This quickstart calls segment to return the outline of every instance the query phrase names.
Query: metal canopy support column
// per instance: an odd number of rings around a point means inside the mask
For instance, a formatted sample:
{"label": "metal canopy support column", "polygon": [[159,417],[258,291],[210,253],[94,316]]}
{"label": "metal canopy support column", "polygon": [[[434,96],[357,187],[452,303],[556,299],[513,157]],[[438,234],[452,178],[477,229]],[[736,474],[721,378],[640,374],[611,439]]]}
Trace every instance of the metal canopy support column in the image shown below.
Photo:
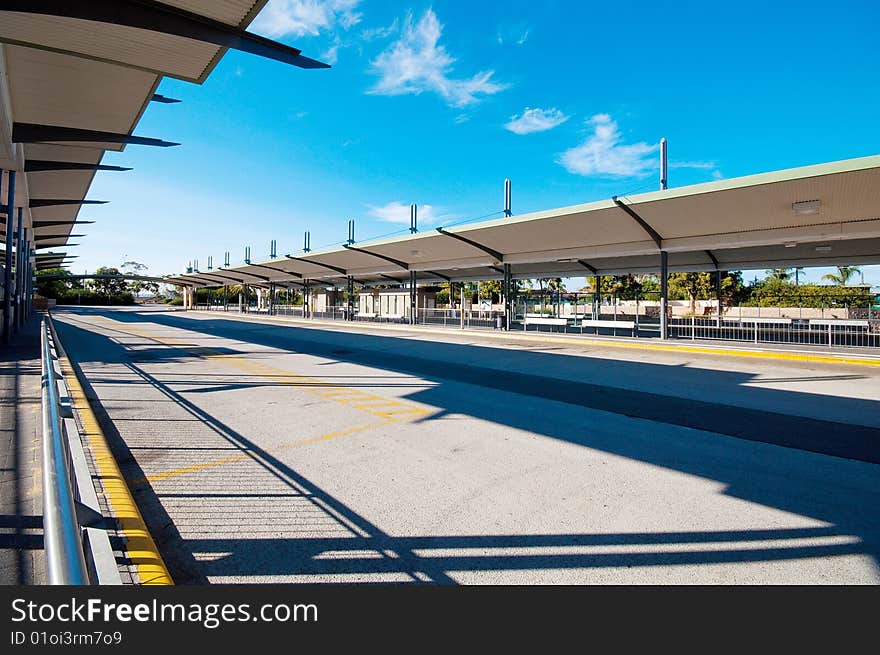
{"label": "metal canopy support column", "polygon": [[503,329],[510,330],[513,316],[512,293],[511,264],[503,264],[503,280],[502,291],[504,295],[504,322]]}
{"label": "metal canopy support column", "polygon": [[346,320],[353,320],[354,318],[353,314],[354,286],[354,276],[348,276],[347,281],[347,313]]}
{"label": "metal canopy support column", "polygon": [[8,175],[6,231],[3,287],[4,291],[3,304],[3,322],[2,335],[4,343],[9,344],[11,339],[11,307],[12,285],[12,219],[15,197],[15,171],[10,170]]}
{"label": "metal canopy support column", "polygon": [[17,212],[17,216],[15,238],[15,295],[13,299],[13,330],[17,333],[23,323],[22,315],[23,287],[24,276],[22,267],[23,263],[23,246],[24,242],[23,215],[23,208],[19,207]]}
{"label": "metal canopy support column", "polygon": [[722,304],[721,295],[721,279],[722,274],[719,268],[719,263],[712,250],[706,250],[705,252],[712,262],[715,268],[715,290],[717,306],[717,311],[716,324],[719,329],[721,326]]}
{"label": "metal canopy support column", "polygon": [[668,286],[668,253],[665,251],[660,251],[661,259],[660,282],[661,286],[660,309],[660,323],[661,339],[668,339],[668,323],[667,308]]}
{"label": "metal canopy support column", "polygon": [[594,278],[594,285],[592,318],[597,320],[601,318],[601,290],[602,276],[596,275]]}
{"label": "metal canopy support column", "polygon": [[23,227],[23,208],[18,208],[18,232],[16,248],[16,303],[15,307],[16,325],[16,330],[20,329],[24,324],[24,310],[26,287],[26,266],[27,253],[29,249],[27,242],[28,236],[27,229]]}
{"label": "metal canopy support column", "polygon": [[311,287],[309,278],[304,280],[303,295],[303,318],[311,318]]}
{"label": "metal canopy support column", "polygon": [[410,324],[413,325],[417,324],[417,288],[416,271],[410,271],[409,290],[410,288]]}

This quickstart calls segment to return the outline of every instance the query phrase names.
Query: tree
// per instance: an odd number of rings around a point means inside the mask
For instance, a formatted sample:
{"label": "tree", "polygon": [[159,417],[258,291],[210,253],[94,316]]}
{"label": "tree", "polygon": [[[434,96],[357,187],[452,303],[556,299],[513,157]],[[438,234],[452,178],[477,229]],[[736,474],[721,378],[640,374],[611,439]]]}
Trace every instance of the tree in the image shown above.
{"label": "tree", "polygon": [[[125,281],[121,279],[114,279],[92,279],[91,285],[95,292],[109,298],[115,295],[121,295],[127,292],[127,286]],[[108,275],[120,275],[120,271],[114,267],[99,267],[95,272],[95,276]]]}
{"label": "tree", "polygon": [[[157,295],[159,289],[158,283],[138,280],[132,280],[127,283],[128,289],[136,296],[143,291],[147,291]],[[145,265],[135,261],[126,261],[120,266],[120,270],[125,273],[134,275],[145,276],[149,268]]]}
{"label": "tree", "polygon": [[846,286],[851,278],[861,270],[858,266],[837,266],[838,274],[831,273],[827,274],[822,277],[823,280],[827,280],[839,286]]}
{"label": "tree", "polygon": [[789,268],[773,268],[765,271],[769,280],[780,282],[789,282],[792,276],[791,269]]}
{"label": "tree", "polygon": [[62,279],[52,280],[42,280],[40,278],[60,276],[67,277],[71,275],[69,270],[62,268],[50,268],[36,271],[36,292],[44,298],[58,298],[64,295],[65,291],[69,290],[72,286],[71,282]]}
{"label": "tree", "polygon": [[696,314],[696,301],[699,296],[707,296],[714,287],[712,276],[710,273],[689,272],[687,273],[673,273],[668,276],[669,287],[672,294],[679,293],[683,293],[689,299],[689,310],[691,314]]}
{"label": "tree", "polygon": [[[668,275],[670,296],[685,296],[689,301],[689,310],[691,314],[696,313],[696,299],[701,298],[714,298],[716,291],[716,273],[705,272],[701,273],[693,272],[689,273],[675,273]],[[732,271],[726,273],[721,279],[721,294],[723,300],[741,300],[745,293],[745,289],[740,271]]]}

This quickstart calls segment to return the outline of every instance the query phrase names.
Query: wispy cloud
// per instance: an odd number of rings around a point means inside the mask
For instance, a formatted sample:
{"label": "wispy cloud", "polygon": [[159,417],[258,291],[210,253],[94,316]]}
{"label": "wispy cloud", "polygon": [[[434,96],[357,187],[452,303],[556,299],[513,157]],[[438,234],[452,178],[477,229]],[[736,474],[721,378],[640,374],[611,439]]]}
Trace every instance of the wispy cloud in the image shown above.
{"label": "wispy cloud", "polygon": [[347,30],[360,22],[362,15],[355,10],[362,0],[271,0],[259,14],[251,27],[256,32],[274,38],[289,36],[316,36],[322,31],[328,31],[338,27]]}
{"label": "wispy cloud", "polygon": [[389,26],[366,29],[362,30],[361,37],[364,41],[370,41],[387,38],[398,32],[399,28],[399,22],[396,17]]}
{"label": "wispy cloud", "polygon": [[569,117],[559,110],[555,108],[544,109],[527,107],[521,115],[516,115],[512,116],[509,122],[505,124],[505,128],[511,132],[520,135],[546,131],[554,128],[569,120]]}
{"label": "wispy cloud", "polygon": [[670,161],[668,166],[672,169],[686,168],[691,169],[714,169],[718,165],[714,162],[706,161]]}
{"label": "wispy cloud", "polygon": [[521,46],[525,44],[529,37],[531,32],[531,28],[521,23],[519,25],[511,26],[505,26],[499,27],[496,38],[498,45],[503,45],[507,43],[515,44]]}
{"label": "wispy cloud", "polygon": [[[369,206],[369,214],[374,217],[384,222],[403,224],[409,224],[410,220],[410,205],[402,203],[398,201],[394,201],[380,207]],[[421,224],[435,224],[440,221],[449,220],[457,217],[450,214],[443,214],[441,208],[426,204],[424,205],[418,205],[418,222]]]}
{"label": "wispy cloud", "polygon": [[483,71],[470,78],[459,79],[450,77],[455,60],[439,42],[443,28],[432,9],[428,9],[417,23],[413,20],[412,12],[408,13],[404,22],[399,39],[394,42],[372,62],[372,70],[381,77],[369,93],[384,95],[420,94],[427,91],[438,93],[451,106],[462,107],[476,102],[480,97],[495,94],[505,89],[506,85],[492,80],[495,71]]}
{"label": "wispy cloud", "polygon": [[658,146],[642,142],[623,145],[617,123],[607,114],[597,114],[588,119],[587,124],[592,130],[592,134],[581,144],[562,153],[557,161],[570,172],[581,175],[603,175],[623,177],[645,176],[658,166],[647,156],[656,151]]}
{"label": "wispy cloud", "polygon": [[338,60],[338,53],[340,45],[336,43],[323,53],[320,57],[321,60],[332,66],[336,64]]}

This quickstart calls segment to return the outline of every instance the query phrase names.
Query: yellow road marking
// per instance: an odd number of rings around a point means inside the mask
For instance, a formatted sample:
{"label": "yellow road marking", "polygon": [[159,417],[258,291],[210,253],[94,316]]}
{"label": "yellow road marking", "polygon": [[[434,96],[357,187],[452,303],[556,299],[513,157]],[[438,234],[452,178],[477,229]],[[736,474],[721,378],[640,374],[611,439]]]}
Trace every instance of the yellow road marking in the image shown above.
{"label": "yellow road marking", "polygon": [[190,347],[189,353],[206,360],[219,362],[231,367],[285,386],[299,386],[302,391],[325,398],[384,419],[389,418],[389,411],[375,409],[368,404],[357,406],[371,400],[379,404],[383,407],[396,407],[395,412],[408,412],[414,415],[428,415],[430,411],[406,403],[367,392],[343,386],[329,385],[323,381],[230,353],[223,353],[211,348],[199,347],[192,348],[191,338],[160,337],[152,333],[137,329],[117,321],[104,317],[94,317],[102,320],[107,326],[130,335],[148,339],[161,344],[176,347]]}
{"label": "yellow road marking", "polygon": [[[240,462],[249,459],[256,459],[258,455],[252,452],[246,452],[239,455],[219,459],[148,476],[142,480],[132,481],[132,484],[138,484],[144,481],[154,482],[191,473],[199,472],[229,464]],[[296,447],[326,441],[390,424],[399,421],[383,421],[381,422],[368,424],[332,432],[319,436],[307,438],[284,444],[275,448],[264,450],[270,455]]]}
{"label": "yellow road marking", "polygon": [[[216,361],[250,374],[287,386],[301,386],[303,391],[329,399],[380,418],[380,422],[343,429],[318,436],[297,440],[265,451],[269,453],[275,453],[296,447],[320,442],[429,415],[431,411],[395,400],[342,386],[328,386],[322,381],[236,355],[219,352],[215,349],[195,347],[195,356],[212,361]],[[148,476],[144,479],[131,481],[132,485],[163,480],[181,475],[198,472],[258,457],[255,453],[247,452],[240,454]],[[131,335],[149,339],[160,344],[178,347],[185,347],[178,338],[158,337],[150,333],[126,326],[113,328]],[[106,324],[117,322],[105,317],[96,317]]]}
{"label": "yellow road marking", "polygon": [[126,551],[131,561],[135,564],[141,583],[147,585],[170,585],[174,584],[153,539],[110,450],[103,432],[87,399],[72,364],[66,356],[60,356],[60,360],[76,408],[79,413],[105,493],[122,532],[127,539]]}

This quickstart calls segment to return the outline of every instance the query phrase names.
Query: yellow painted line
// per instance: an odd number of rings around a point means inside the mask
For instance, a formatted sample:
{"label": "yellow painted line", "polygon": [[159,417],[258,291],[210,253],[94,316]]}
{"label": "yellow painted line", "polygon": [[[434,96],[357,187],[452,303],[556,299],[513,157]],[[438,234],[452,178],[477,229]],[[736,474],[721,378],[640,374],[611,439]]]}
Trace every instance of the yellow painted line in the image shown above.
{"label": "yellow painted line", "polygon": [[[150,475],[141,480],[132,481],[132,484],[139,484],[145,481],[150,482],[160,481],[186,474],[199,472],[250,459],[255,459],[259,456],[251,451],[239,455],[223,458],[199,464]],[[292,448],[335,439],[389,424],[397,421],[382,421],[382,422],[363,425],[332,432],[318,436],[303,439],[288,443],[265,451],[270,454],[281,452]]]}
{"label": "yellow painted line", "polygon": [[[432,329],[427,327],[407,328],[385,325],[374,326],[367,324],[355,327],[350,325],[341,326],[332,321],[308,320],[292,318],[273,318],[269,319],[240,316],[233,317],[219,317],[229,320],[246,320],[263,323],[287,324],[292,323],[306,327],[318,325],[344,327],[352,331],[381,329],[401,332],[475,336],[480,338],[521,342],[526,343],[544,343],[563,344],[576,347],[580,346],[601,345],[616,348],[692,353],[713,355],[793,361],[880,367],[880,358],[864,358],[846,355],[837,356],[777,351],[763,351],[729,348],[719,348],[666,344],[637,343],[625,341],[616,341],[586,337],[581,342],[575,341],[575,337],[563,338],[533,335],[521,335],[515,332],[498,333],[469,330]],[[216,314],[199,310],[189,310],[202,314]]]}
{"label": "yellow painted line", "polygon": [[[382,402],[382,406],[399,407],[399,412],[408,412],[414,416],[427,415],[430,411],[403,402],[396,399],[391,399],[348,387],[332,385],[317,379],[302,375],[234,354],[220,352],[214,349],[195,346],[189,351],[196,356],[211,361],[216,361],[250,374],[287,386],[299,386],[302,391],[328,399],[378,417],[385,419],[394,414],[387,411],[375,411],[368,405],[361,407],[356,406],[371,401]],[[192,340],[172,337],[160,337],[154,334],[105,317],[98,317],[105,326],[120,332],[149,339],[160,344],[186,348],[185,343]]]}
{"label": "yellow painted line", "polygon": [[[348,428],[313,437],[297,440],[265,451],[269,453],[277,453],[292,448],[330,440],[376,428],[406,421],[431,414],[430,410],[343,386],[328,386],[322,381],[229,353],[220,353],[214,349],[196,347],[196,356],[207,360],[219,362],[242,371],[283,385],[294,386],[303,385],[302,390],[314,395],[318,395],[381,418],[380,422]],[[240,454],[150,475],[143,479],[131,481],[132,486],[149,482],[156,482],[179,476],[203,471],[255,458],[256,453],[245,452]],[[162,344],[176,346],[181,339],[158,337],[144,331],[133,329],[126,325],[124,329],[120,327],[114,329]],[[101,317],[105,324],[118,322]],[[363,408],[357,406],[367,403]]]}
{"label": "yellow painted line", "polygon": [[79,413],[106,496],[122,532],[126,538],[126,552],[136,568],[141,584],[148,585],[170,585],[174,584],[155,543],[137,506],[106,440],[105,436],[88,401],[72,364],[65,355],[59,358],[76,408]]}

